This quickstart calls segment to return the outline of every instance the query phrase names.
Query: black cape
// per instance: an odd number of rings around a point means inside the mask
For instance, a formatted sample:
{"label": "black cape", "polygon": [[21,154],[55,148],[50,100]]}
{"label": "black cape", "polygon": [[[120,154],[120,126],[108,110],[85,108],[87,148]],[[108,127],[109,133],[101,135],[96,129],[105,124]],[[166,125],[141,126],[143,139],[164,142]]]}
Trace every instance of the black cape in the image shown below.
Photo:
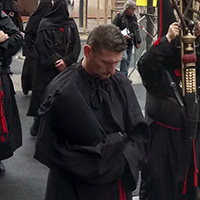
{"label": "black cape", "polygon": [[[118,199],[118,182],[121,178],[127,194],[127,200],[132,200],[131,191],[135,189],[138,178],[138,173],[145,163],[145,154],[147,149],[148,137],[148,127],[144,119],[134,93],[128,79],[123,76],[118,72],[113,76],[106,80],[101,80],[90,76],[84,69],[80,63],[77,64],[64,71],[53,80],[48,87],[44,101],[39,111],[41,121],[36,145],[35,158],[47,166],[51,169],[48,186],[46,194],[46,199],[56,200],[55,194],[60,190],[61,195],[57,200],[68,198],[75,200],[80,195],[82,200],[91,199],[106,200]],[[71,187],[61,189],[61,185],[51,191],[51,188],[59,182],[55,181],[62,175],[62,179],[66,185],[71,185]],[[78,190],[74,191],[75,187]]]}
{"label": "black cape", "polygon": [[2,89],[4,93],[4,103],[5,113],[8,131],[8,136],[5,143],[0,143],[0,160],[2,160],[8,158],[12,156],[14,151],[22,145],[22,133],[20,120],[17,106],[15,98],[15,94],[13,84],[11,79],[8,73],[9,66],[11,62],[12,58],[12,56],[16,54],[18,52],[22,45],[23,40],[21,34],[11,20],[2,12],[1,11],[0,20],[0,30],[2,30],[9,35],[9,39],[2,43],[0,43],[0,56],[2,60],[2,65],[0,74],[2,83]]}

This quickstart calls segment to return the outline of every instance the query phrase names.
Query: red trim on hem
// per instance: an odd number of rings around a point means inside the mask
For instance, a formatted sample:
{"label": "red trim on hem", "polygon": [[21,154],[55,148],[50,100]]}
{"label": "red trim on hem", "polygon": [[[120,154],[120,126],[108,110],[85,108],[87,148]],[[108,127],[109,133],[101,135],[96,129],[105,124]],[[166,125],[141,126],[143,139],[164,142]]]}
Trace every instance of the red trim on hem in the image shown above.
{"label": "red trim on hem", "polygon": [[121,181],[120,179],[118,184],[119,188],[119,194],[120,200],[126,200],[126,194],[123,186]]}
{"label": "red trim on hem", "polygon": [[198,185],[198,171],[197,166],[196,155],[195,140],[194,138],[193,141],[193,148],[194,162],[194,186],[197,187]]}
{"label": "red trim on hem", "polygon": [[169,126],[161,123],[157,121],[155,121],[157,124],[166,128],[176,130],[185,130],[182,128],[178,128]]}

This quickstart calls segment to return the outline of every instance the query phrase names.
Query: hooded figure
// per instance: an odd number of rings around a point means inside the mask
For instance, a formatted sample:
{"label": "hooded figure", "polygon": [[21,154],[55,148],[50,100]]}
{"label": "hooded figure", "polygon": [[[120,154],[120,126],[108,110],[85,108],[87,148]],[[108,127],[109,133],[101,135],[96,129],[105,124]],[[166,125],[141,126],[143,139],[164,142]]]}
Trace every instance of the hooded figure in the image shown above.
{"label": "hooded figure", "polygon": [[198,161],[196,155],[199,148],[199,143],[194,137],[188,137],[188,122],[189,120],[186,112],[185,99],[182,95],[181,82],[181,52],[180,45],[179,26],[175,19],[174,13],[169,0],[159,0],[162,5],[162,17],[160,27],[160,38],[140,59],[138,63],[138,68],[144,85],[147,91],[145,110],[145,115],[151,130],[151,134],[150,149],[147,163],[142,171],[142,181],[140,191],[140,200],[153,200],[157,199],[162,200],[175,200],[179,199],[190,200],[197,200],[198,172]]}
{"label": "hooded figure", "polygon": [[[1,5],[2,1],[0,1],[0,60],[0,120],[0,161],[9,158],[13,155],[14,151],[22,145],[22,136],[21,125],[17,106],[15,98],[15,93],[12,81],[9,75],[9,66],[12,60],[12,56],[18,52],[22,45],[23,40],[21,35],[19,31],[8,16],[3,12]],[[0,162],[0,174],[5,171],[4,165]]]}
{"label": "hooded figure", "polygon": [[23,25],[20,12],[18,7],[17,0],[2,0],[2,7],[4,12],[10,17],[14,24],[18,27],[21,32],[23,32]]}
{"label": "hooded figure", "polygon": [[[80,40],[78,31],[77,26],[74,19],[70,18],[66,2],[65,0],[57,0],[52,8],[51,12],[42,19],[40,23],[36,40],[36,48],[38,55],[36,72],[33,85],[31,101],[27,115],[37,117],[37,111],[39,107],[45,90],[50,81],[62,71],[67,67],[76,62],[79,56],[81,46],[80,45]],[[35,135],[37,131],[36,125],[38,123],[34,123],[31,129],[31,135]]]}
{"label": "hooded figure", "polygon": [[51,0],[41,0],[40,3],[37,8],[31,15],[29,18],[25,31],[25,35],[23,51],[23,55],[26,57],[24,62],[21,80],[23,92],[26,96],[31,89],[32,91],[32,87],[33,79],[37,63],[37,53],[35,49],[36,38],[39,25],[39,24],[43,17],[51,11],[51,9],[52,5]]}

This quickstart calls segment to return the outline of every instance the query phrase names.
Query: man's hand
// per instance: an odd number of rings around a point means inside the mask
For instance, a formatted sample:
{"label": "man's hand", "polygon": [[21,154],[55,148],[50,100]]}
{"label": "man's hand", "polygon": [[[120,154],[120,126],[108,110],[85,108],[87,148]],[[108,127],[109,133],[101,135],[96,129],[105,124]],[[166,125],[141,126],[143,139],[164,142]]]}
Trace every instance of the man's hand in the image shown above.
{"label": "man's hand", "polygon": [[2,31],[0,31],[0,43],[2,43],[6,41],[8,38],[9,40],[9,38],[8,34],[6,34]]}
{"label": "man's hand", "polygon": [[125,36],[128,41],[131,37],[128,35]]}
{"label": "man's hand", "polygon": [[66,66],[65,62],[61,59],[58,60],[54,63],[56,68],[61,72],[66,69],[67,66]]}
{"label": "man's hand", "polygon": [[169,27],[168,32],[166,35],[167,38],[169,42],[170,42],[176,38],[179,34],[179,26],[177,22],[172,23]]}
{"label": "man's hand", "polygon": [[142,44],[141,43],[136,46],[139,48],[140,48]]}

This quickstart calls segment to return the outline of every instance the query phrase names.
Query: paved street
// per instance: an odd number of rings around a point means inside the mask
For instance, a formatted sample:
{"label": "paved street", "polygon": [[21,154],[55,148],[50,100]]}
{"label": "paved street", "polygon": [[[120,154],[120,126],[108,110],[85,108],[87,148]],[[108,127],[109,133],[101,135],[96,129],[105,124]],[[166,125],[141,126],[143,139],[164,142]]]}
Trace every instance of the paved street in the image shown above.
{"label": "paved street", "polygon": [[[0,200],[43,200],[44,198],[48,169],[43,165],[36,161],[33,157],[35,145],[36,140],[29,135],[29,130],[32,123],[32,118],[25,115],[27,111],[30,99],[30,94],[26,96],[22,94],[21,87],[21,75],[23,60],[18,59],[15,57],[12,64],[11,68],[14,73],[12,76],[16,92],[16,98],[18,106],[22,124],[23,138],[23,146],[16,151],[14,156],[9,159],[3,161],[6,168],[6,173],[0,176]],[[142,83],[136,69],[131,76],[133,83],[133,88],[134,88],[140,104],[142,109],[144,109],[145,90],[141,84]],[[134,200],[138,199],[138,197],[134,197]],[[82,52],[80,56],[82,58]]]}

